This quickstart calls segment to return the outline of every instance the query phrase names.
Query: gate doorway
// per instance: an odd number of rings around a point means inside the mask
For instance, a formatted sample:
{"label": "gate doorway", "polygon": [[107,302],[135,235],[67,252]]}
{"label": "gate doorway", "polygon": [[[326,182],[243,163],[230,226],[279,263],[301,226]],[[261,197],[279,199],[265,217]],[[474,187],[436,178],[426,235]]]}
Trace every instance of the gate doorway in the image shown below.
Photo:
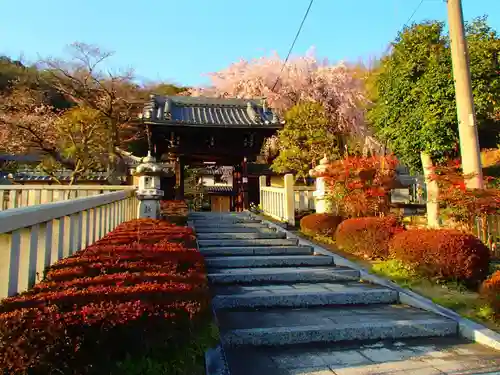
{"label": "gate doorway", "polygon": [[211,203],[211,211],[214,212],[230,212],[231,210],[230,197],[228,196],[212,196],[210,197]]}

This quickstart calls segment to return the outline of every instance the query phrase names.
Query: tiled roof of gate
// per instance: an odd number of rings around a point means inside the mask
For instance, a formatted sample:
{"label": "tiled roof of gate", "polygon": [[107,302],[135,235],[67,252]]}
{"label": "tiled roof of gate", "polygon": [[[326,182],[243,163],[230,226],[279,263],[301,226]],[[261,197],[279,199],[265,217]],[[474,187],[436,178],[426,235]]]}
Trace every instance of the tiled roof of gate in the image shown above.
{"label": "tiled roof of gate", "polygon": [[255,100],[241,99],[230,99],[199,97],[171,96],[165,96],[151,95],[150,99],[146,104],[143,112],[140,116],[144,122],[162,125],[173,125],[219,127],[232,127],[241,128],[256,127],[274,129],[283,127],[283,122],[278,116],[276,112],[264,107],[261,102]]}
{"label": "tiled roof of gate", "polygon": [[233,191],[234,191],[232,186],[206,186],[205,188],[208,194],[209,193],[233,193]]}

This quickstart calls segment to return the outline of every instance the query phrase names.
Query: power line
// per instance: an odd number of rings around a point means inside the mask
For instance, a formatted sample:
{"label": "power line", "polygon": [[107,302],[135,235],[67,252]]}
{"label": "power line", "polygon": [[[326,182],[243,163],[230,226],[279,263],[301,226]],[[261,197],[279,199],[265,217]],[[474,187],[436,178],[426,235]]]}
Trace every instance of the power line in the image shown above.
{"label": "power line", "polygon": [[287,63],[289,59],[296,42],[301,32],[303,26],[311,8],[314,1],[315,0],[310,0],[309,6],[308,7],[304,15],[297,32],[293,41],[291,45],[285,60],[282,66],[279,74],[271,90],[272,91],[274,90]]}
{"label": "power line", "polygon": [[425,0],[421,0],[411,15],[405,23],[402,28],[403,30],[407,25],[408,27],[409,22],[411,22],[411,21],[422,5]]}

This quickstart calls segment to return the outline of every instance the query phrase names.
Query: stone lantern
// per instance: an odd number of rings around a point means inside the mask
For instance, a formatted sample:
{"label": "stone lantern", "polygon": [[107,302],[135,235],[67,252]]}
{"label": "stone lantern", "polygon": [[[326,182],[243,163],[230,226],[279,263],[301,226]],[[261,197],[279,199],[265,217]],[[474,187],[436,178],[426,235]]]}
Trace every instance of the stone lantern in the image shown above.
{"label": "stone lantern", "polygon": [[315,207],[316,213],[332,213],[332,206],[331,201],[328,196],[325,181],[323,175],[327,168],[330,163],[330,161],[326,155],[320,160],[319,165],[309,171],[310,176],[316,178],[315,183],[316,190],[312,193],[315,200]]}
{"label": "stone lantern", "polygon": [[141,218],[152,218],[156,219],[160,217],[160,201],[163,197],[164,193],[160,188],[160,177],[165,173],[162,165],[156,162],[156,160],[149,151],[147,157],[143,158],[141,162],[135,169],[134,174],[139,177],[139,186],[136,195],[139,200],[138,217]]}

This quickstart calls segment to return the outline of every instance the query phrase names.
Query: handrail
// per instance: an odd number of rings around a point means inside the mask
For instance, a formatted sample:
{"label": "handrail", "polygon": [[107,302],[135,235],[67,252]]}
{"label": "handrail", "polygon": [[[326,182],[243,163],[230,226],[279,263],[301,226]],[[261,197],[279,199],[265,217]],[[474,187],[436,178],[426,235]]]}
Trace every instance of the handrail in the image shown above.
{"label": "handrail", "polygon": [[43,204],[60,201],[98,195],[114,191],[133,191],[137,189],[137,186],[123,185],[74,185],[70,186],[64,185],[0,185],[0,211],[5,210],[9,210],[24,207],[36,206]]}
{"label": "handrail", "polygon": [[135,190],[138,188],[136,186],[126,185],[67,185],[0,185],[0,190],[109,190],[107,191],[116,190]]}
{"label": "handrail", "polygon": [[107,193],[95,196],[78,198],[66,201],[61,201],[33,206],[23,207],[0,211],[0,234],[31,226],[61,217],[68,216],[83,211],[122,200],[133,195],[133,191],[123,191]]}
{"label": "handrail", "polygon": [[0,212],[0,299],[26,290],[43,276],[44,269],[60,259],[70,256],[79,250],[93,243],[111,231],[119,224],[137,217],[138,202],[133,190],[127,189],[115,192],[107,192],[102,194],[19,208],[14,208]]}
{"label": "handrail", "polygon": [[316,187],[314,186],[294,186],[294,191],[315,191],[316,189]]}

